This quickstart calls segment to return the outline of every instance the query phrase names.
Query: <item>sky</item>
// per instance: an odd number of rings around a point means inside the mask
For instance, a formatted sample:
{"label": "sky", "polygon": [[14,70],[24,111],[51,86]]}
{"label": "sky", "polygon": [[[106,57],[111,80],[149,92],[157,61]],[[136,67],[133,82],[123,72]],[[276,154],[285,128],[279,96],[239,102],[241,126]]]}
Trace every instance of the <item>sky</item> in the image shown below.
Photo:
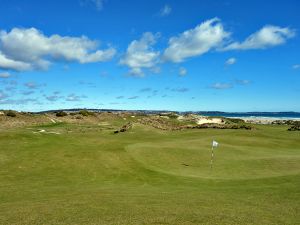
{"label": "sky", "polygon": [[133,110],[218,111],[235,112],[264,111],[300,111],[300,1],[296,0],[237,1],[231,0],[195,0],[175,1],[153,0],[149,1],[119,0],[73,0],[57,1],[43,0],[0,0],[0,109],[12,109],[22,111],[37,111],[74,108],[122,109]]}

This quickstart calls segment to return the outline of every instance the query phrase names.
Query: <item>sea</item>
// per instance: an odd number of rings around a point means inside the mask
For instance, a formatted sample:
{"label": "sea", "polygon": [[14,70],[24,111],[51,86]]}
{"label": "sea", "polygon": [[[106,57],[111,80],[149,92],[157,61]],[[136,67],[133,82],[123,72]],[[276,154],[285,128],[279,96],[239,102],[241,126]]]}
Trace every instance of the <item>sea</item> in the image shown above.
{"label": "sea", "polygon": [[293,120],[295,119],[300,120],[300,112],[218,112],[207,111],[203,112],[197,112],[197,114],[207,116],[219,116],[233,118],[261,118],[272,119],[289,120]]}

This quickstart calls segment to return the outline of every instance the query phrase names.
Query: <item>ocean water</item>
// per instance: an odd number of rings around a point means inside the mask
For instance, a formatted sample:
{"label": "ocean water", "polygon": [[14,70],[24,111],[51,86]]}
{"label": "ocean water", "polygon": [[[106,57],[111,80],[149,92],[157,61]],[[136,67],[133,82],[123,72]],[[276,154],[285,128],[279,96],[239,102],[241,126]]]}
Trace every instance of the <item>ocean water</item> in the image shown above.
{"label": "ocean water", "polygon": [[300,119],[300,113],[298,112],[248,112],[244,113],[234,112],[198,112],[196,113],[201,115],[208,116],[219,116],[235,118],[243,118],[247,117],[247,118],[251,117],[255,118],[259,118],[284,119],[288,120],[289,119]]}

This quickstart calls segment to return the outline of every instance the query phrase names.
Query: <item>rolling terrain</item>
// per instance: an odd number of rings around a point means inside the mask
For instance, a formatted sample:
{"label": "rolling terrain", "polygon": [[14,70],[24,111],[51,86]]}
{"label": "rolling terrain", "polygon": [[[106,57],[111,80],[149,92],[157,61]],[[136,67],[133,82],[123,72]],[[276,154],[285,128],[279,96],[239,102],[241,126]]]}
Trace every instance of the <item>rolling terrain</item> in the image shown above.
{"label": "rolling terrain", "polygon": [[[52,115],[39,117],[39,123],[28,123],[12,128],[1,128],[0,139],[0,225],[67,224],[106,224],[110,225],[123,224],[187,224],[232,225],[236,224],[293,225],[300,224],[300,133],[287,131],[288,125],[252,125],[254,129],[199,129],[163,130],[137,121],[144,116],[125,115],[120,116],[104,114],[96,117],[90,116],[77,119],[57,118]],[[215,151],[214,168],[210,170],[210,160],[211,142],[214,138],[221,144]],[[132,127],[125,132],[113,133],[128,122],[132,122]]]}

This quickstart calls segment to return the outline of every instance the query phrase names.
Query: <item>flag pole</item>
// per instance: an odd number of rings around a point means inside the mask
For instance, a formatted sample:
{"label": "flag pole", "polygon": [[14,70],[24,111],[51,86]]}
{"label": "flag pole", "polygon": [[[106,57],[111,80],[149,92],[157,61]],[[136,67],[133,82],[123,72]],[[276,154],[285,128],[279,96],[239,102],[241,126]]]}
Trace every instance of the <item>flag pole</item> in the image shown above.
{"label": "flag pole", "polygon": [[214,158],[213,150],[214,146],[212,145],[211,153],[211,157],[210,168],[212,171],[213,163],[213,156]]}

